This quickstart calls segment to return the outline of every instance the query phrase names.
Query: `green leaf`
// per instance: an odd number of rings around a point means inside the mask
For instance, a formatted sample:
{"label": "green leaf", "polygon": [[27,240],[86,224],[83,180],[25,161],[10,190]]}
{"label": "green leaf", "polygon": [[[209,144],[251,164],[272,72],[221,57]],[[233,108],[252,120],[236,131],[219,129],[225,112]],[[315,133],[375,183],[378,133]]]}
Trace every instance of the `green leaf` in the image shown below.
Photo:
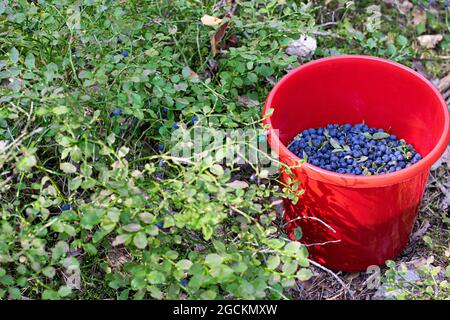
{"label": "green leaf", "polygon": [[165,278],[164,274],[158,271],[153,271],[149,273],[147,277],[148,281],[152,284],[161,284],[165,282]]}
{"label": "green leaf", "polygon": [[0,278],[0,284],[3,284],[5,286],[10,286],[14,285],[15,281],[13,277],[10,275],[6,275]]}
{"label": "green leaf", "polygon": [[378,140],[382,139],[387,138],[390,136],[388,133],[384,132],[377,132],[372,135],[372,136],[374,140]]}
{"label": "green leaf", "polygon": [[17,64],[19,60],[19,54],[18,50],[14,47],[13,46],[10,50],[9,55],[10,60],[15,64]]}
{"label": "green leaf", "polygon": [[136,223],[130,223],[132,224],[125,225],[122,227],[125,231],[130,232],[136,232],[140,230],[141,229],[141,225]]}
{"label": "green leaf", "polygon": [[11,299],[16,300],[18,300],[22,298],[22,296],[21,292],[18,288],[12,287],[14,288],[9,288],[8,291]]}
{"label": "green leaf", "polygon": [[310,279],[313,275],[312,271],[309,269],[305,268],[301,268],[297,273],[296,276],[298,280],[302,281],[306,281]]}
{"label": "green leaf", "polygon": [[90,255],[96,255],[98,251],[96,247],[92,244],[90,243],[86,243],[84,244],[83,245],[83,249]]}
{"label": "green leaf", "polygon": [[270,239],[265,243],[272,249],[277,250],[283,247],[285,243],[285,242],[279,239]]}
{"label": "green leaf", "polygon": [[303,235],[301,227],[297,227],[294,231],[294,236],[296,241],[297,239],[297,241],[301,239]]}
{"label": "green leaf", "polygon": [[60,164],[60,169],[64,172],[68,174],[76,173],[77,169],[73,164],[66,162]]}
{"label": "green leaf", "polygon": [[54,113],[56,115],[63,115],[71,111],[70,110],[67,106],[58,106],[51,109],[52,113]]}
{"label": "green leaf", "polygon": [[146,236],[144,232],[139,232],[134,236],[133,241],[133,242],[137,248],[141,249],[145,249],[147,247],[148,241]]}
{"label": "green leaf", "polygon": [[30,69],[34,69],[35,67],[35,58],[34,56],[30,51],[26,56],[24,63],[27,68]]}
{"label": "green leaf", "polygon": [[285,250],[287,254],[296,255],[301,245],[299,242],[293,241],[291,242],[290,242],[286,245],[284,250]]}
{"label": "green leaf", "polygon": [[292,275],[297,271],[298,265],[292,260],[290,259],[284,262],[282,267],[282,271],[284,275]]}
{"label": "green leaf", "polygon": [[34,155],[29,155],[22,157],[17,164],[17,169],[24,172],[28,172],[33,167],[37,164],[37,161]]}
{"label": "green leaf", "polygon": [[118,157],[121,158],[125,157],[128,153],[130,149],[127,147],[123,146],[119,149],[118,153]]}
{"label": "green leaf", "polygon": [[205,263],[209,266],[211,267],[221,265],[224,259],[223,258],[223,257],[217,254],[208,254],[205,258]]}
{"label": "green leaf", "polygon": [[215,292],[211,290],[207,290],[207,291],[202,292],[200,296],[200,299],[207,300],[213,300],[215,299],[217,295],[216,292]]}
{"label": "green leaf", "polygon": [[279,265],[281,261],[280,262],[280,257],[277,255],[272,255],[274,256],[270,256],[267,261],[267,266],[268,268],[273,270],[277,268]]}
{"label": "green leaf", "polygon": [[264,116],[264,118],[268,118],[269,117],[273,114],[275,109],[273,108],[268,108],[265,113]]}
{"label": "green leaf", "polygon": [[120,235],[119,235],[113,240],[112,244],[113,246],[117,246],[123,244],[129,240],[132,236],[132,234],[122,234]]}
{"label": "green leaf", "polygon": [[65,297],[69,296],[72,292],[72,291],[69,287],[65,286],[61,286],[58,291],[58,295],[61,297]]}
{"label": "green leaf", "polygon": [[177,267],[181,269],[182,270],[186,270],[186,271],[190,269],[193,264],[190,260],[184,259],[182,259],[176,263]]}
{"label": "green leaf", "polygon": [[53,267],[49,266],[46,267],[42,269],[42,273],[47,277],[51,279],[55,276],[56,272],[56,271]]}
{"label": "green leaf", "polygon": [[334,149],[340,149],[342,148],[338,140],[337,140],[333,138],[331,138],[330,141],[330,143]]}
{"label": "green leaf", "polygon": [[58,261],[61,257],[65,256],[65,255],[69,250],[69,246],[66,242],[62,241],[58,241],[52,250],[52,256],[51,261],[54,262]]}
{"label": "green leaf", "polygon": [[100,218],[97,211],[93,210],[84,214],[80,221],[81,226],[85,228],[86,229],[92,229],[93,226],[99,223],[100,223]]}
{"label": "green leaf", "polygon": [[80,186],[82,182],[82,178],[80,177],[75,177],[69,181],[69,188],[72,192],[73,191],[77,190]]}
{"label": "green leaf", "polygon": [[219,177],[223,175],[224,173],[223,167],[220,165],[216,164],[210,167],[210,171],[214,174]]}
{"label": "green leaf", "polygon": [[407,45],[408,44],[408,40],[405,36],[401,35],[398,35],[396,40],[399,45],[403,47]]}
{"label": "green leaf", "polygon": [[59,297],[58,293],[56,291],[49,289],[47,289],[43,291],[42,295],[42,299],[45,300],[57,300]]}
{"label": "green leaf", "polygon": [[359,162],[364,162],[368,160],[368,157],[367,156],[363,156],[359,158],[358,161]]}

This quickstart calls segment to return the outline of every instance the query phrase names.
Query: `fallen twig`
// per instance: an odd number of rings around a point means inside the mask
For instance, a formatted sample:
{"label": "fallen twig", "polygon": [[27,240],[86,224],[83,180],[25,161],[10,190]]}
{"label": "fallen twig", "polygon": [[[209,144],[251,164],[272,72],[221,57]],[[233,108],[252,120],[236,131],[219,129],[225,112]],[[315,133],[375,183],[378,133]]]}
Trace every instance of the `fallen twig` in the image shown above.
{"label": "fallen twig", "polygon": [[353,294],[347,286],[339,276],[335,273],[329,269],[318,263],[310,259],[308,259],[311,264],[323,270],[330,274],[340,283],[346,293],[347,292],[353,299]]}

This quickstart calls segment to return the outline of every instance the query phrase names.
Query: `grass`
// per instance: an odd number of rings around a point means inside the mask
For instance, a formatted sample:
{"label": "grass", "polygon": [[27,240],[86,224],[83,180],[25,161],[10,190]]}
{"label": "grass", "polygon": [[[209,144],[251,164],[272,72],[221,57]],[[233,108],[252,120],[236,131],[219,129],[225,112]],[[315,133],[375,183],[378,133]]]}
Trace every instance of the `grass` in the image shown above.
{"label": "grass", "polygon": [[[310,265],[305,248],[286,240],[276,208],[276,199],[296,196],[281,192],[276,176],[268,176],[263,163],[252,163],[236,156],[224,166],[222,157],[188,158],[173,156],[174,134],[189,136],[196,130],[221,129],[251,129],[252,139],[264,134],[259,124],[262,104],[270,88],[291,68],[310,60],[341,53],[371,54],[395,60],[412,67],[419,61],[431,78],[441,78],[449,72],[447,11],[439,0],[432,8],[427,1],[413,1],[413,10],[404,15],[396,8],[381,3],[381,24],[373,26],[373,11],[367,9],[374,1],[313,1],[306,3],[295,1],[135,1],[83,1],[80,5],[55,2],[17,2],[0,4],[0,149],[0,299],[112,299],[174,298],[191,299],[244,298],[285,299],[314,297],[304,286],[318,280],[333,281],[333,277]],[[318,47],[313,55],[299,59],[285,54],[286,47],[303,33],[317,38]],[[430,231],[424,234],[438,245],[423,252],[433,253],[443,269],[449,263],[444,250],[448,236],[443,226],[437,234]],[[420,48],[416,39],[420,34],[443,34],[443,40],[433,49]],[[231,16],[228,27],[204,26],[200,21],[205,13],[218,17]],[[433,203],[426,210],[439,224],[447,218]],[[412,15],[420,8],[425,11],[427,19],[417,26],[411,24]],[[225,31],[213,55],[210,39],[219,30]],[[76,285],[66,280],[74,274]],[[196,141],[206,147],[209,141]]]}

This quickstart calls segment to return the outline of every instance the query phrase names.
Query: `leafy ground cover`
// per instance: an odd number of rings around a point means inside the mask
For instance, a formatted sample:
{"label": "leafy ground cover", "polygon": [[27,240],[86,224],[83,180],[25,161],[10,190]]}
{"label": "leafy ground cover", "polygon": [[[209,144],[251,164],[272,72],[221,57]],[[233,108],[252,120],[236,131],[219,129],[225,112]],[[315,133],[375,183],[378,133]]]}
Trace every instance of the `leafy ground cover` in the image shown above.
{"label": "leafy ground cover", "polygon": [[[170,154],[174,133],[190,134],[194,128],[237,129],[252,128],[257,136],[263,134],[259,124],[262,103],[273,84],[292,68],[312,59],[343,53],[369,54],[389,58],[415,68],[435,83],[448,98],[449,46],[448,5],[443,1],[272,1],[125,1],[0,1],[0,299],[95,299],[114,298],[121,299],[166,298],[197,299],[241,298],[254,299],[371,298],[377,290],[367,288],[368,274],[334,274],[309,261],[306,248],[285,238],[279,210],[280,198],[294,196],[283,192],[275,177],[269,177],[261,166],[234,160],[223,166],[222,157],[181,160]],[[448,297],[445,269],[448,264],[448,189],[449,163],[447,157],[433,172],[412,243],[397,263],[416,261],[414,267],[420,279],[407,282],[397,280],[404,270],[390,263],[386,275],[382,269],[384,288],[398,298],[423,298]],[[294,41],[307,34],[310,52],[298,56],[286,53]],[[207,14],[222,20],[202,19]]]}

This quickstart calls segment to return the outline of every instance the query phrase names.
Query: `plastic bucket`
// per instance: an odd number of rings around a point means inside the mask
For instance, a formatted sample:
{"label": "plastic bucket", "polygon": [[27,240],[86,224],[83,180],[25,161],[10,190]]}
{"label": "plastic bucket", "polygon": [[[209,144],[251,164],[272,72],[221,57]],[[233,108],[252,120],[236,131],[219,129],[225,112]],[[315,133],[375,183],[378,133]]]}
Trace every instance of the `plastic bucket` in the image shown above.
{"label": "plastic bucket", "polygon": [[[296,166],[292,171],[304,192],[295,205],[287,200],[283,201],[287,233],[294,241],[294,230],[299,226],[304,234],[300,241],[307,245],[312,259],[332,269],[347,271],[361,271],[372,265],[379,265],[398,256],[407,243],[415,221],[431,165],[444,153],[449,140],[449,115],[446,103],[434,86],[418,73],[402,65],[388,60],[366,56],[339,56],[317,60],[306,64],[290,72],[273,88],[266,101],[263,114],[267,115],[270,108],[274,109],[270,117],[266,117],[263,121],[268,127],[268,140],[271,147],[279,155],[280,161],[290,166]],[[286,146],[296,134],[307,128],[323,127],[332,123],[360,123],[364,120],[370,127],[383,128],[412,144],[423,157],[421,161],[400,171],[383,175],[361,176],[334,173],[306,163],[298,167],[299,158],[288,150]],[[290,176],[282,168],[281,180],[288,185]]]}

